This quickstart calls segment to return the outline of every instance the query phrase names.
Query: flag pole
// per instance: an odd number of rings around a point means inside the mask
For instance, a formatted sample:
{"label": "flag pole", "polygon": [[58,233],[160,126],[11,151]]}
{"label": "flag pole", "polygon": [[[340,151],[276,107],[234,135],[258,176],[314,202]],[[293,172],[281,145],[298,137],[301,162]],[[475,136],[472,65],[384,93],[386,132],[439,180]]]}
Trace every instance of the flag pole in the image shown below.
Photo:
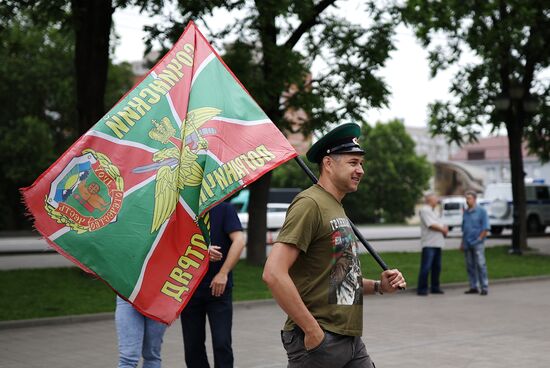
{"label": "flag pole", "polygon": [[[366,239],[364,238],[357,227],[350,221],[350,224],[354,232],[357,237],[367,250],[380,266],[384,271],[389,269],[387,265]],[[307,166],[299,156],[296,156],[295,159],[298,164],[305,172],[307,174],[315,185],[318,181],[313,172]]]}

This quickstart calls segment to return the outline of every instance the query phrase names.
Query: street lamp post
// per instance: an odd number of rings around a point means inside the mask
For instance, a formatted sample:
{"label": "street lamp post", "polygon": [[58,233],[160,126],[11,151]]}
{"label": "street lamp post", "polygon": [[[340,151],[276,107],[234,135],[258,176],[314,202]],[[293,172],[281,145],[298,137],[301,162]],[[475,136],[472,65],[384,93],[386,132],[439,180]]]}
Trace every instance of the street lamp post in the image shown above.
{"label": "street lamp post", "polygon": [[[517,119],[517,114],[519,109],[522,109],[525,114],[530,116],[537,111],[537,101],[530,96],[526,96],[523,87],[518,84],[512,84],[507,92],[507,93],[499,95],[494,101],[496,110],[503,112],[507,111],[511,108],[514,119]],[[511,254],[522,255],[520,240],[520,216],[516,205],[513,207],[512,242],[512,246],[509,252]],[[524,181],[525,174],[522,169],[521,181]],[[510,165],[511,163],[511,156],[510,158]],[[516,120],[514,123],[518,123]]]}

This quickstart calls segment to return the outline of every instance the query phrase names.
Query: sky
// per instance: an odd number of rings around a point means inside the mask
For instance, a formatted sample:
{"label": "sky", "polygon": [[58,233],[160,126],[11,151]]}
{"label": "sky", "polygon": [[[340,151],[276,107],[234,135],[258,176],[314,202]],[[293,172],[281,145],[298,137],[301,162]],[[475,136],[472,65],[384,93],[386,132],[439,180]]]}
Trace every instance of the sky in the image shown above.
{"label": "sky", "polygon": [[[367,117],[369,122],[380,121],[386,121],[396,118],[402,119],[407,126],[422,127],[427,126],[427,105],[437,99],[448,99],[448,90],[453,72],[446,71],[431,79],[429,75],[429,70],[426,52],[415,38],[412,31],[403,26],[399,26],[396,32],[396,50],[391,53],[391,58],[380,74],[386,82],[392,94],[389,99],[389,104],[387,108],[370,111]],[[135,7],[115,11],[114,18],[115,30],[119,37],[119,44],[115,52],[115,62],[141,60],[145,48],[143,40],[146,34],[143,30],[143,26],[155,22],[155,18],[141,15]],[[361,12],[356,11],[357,5],[352,1],[349,7],[342,10],[351,21],[362,22],[358,16]],[[220,15],[215,15],[217,21],[224,17]],[[357,19],[353,19],[354,15]]]}

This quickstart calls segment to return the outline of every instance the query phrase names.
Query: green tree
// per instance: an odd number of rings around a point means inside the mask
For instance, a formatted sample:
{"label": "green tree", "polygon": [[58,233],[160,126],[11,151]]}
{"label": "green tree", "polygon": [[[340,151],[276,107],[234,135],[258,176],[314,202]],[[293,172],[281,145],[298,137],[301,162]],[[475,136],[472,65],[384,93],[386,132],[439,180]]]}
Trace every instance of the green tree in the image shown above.
{"label": "green tree", "polygon": [[[309,1],[271,0],[244,1],[240,0],[192,1],[177,1],[182,17],[179,22],[161,22],[149,28],[152,40],[163,42],[168,48],[179,36],[184,26],[191,19],[200,19],[219,8],[229,11],[237,9],[245,16],[236,20],[217,34],[212,34],[210,38],[214,40],[238,39],[225,49],[224,59],[247,88],[267,114],[279,128],[289,127],[283,113],[287,107],[298,107],[305,110],[310,120],[303,128],[306,132],[347,121],[361,122],[367,109],[387,104],[388,91],[384,82],[376,73],[383,65],[393,47],[391,39],[396,21],[391,9],[380,5],[378,1],[365,1],[363,11],[369,22],[368,26],[357,25],[335,15],[331,10],[344,1],[328,0]],[[266,206],[271,177],[269,172],[251,186],[249,214],[250,218],[247,253],[248,261],[255,264],[262,264],[265,259]],[[318,62],[325,67],[310,78],[313,62]],[[297,92],[287,97],[281,105],[282,98],[291,85]]]}
{"label": "green tree", "polygon": [[[278,167],[273,171],[271,183],[271,187],[278,188],[297,188],[306,189],[312,185],[312,181],[294,159],[292,161]],[[318,165],[309,163],[305,156],[301,157],[304,162],[314,174],[317,178],[319,175]]]}
{"label": "green tree", "polygon": [[[74,37],[70,27],[64,27],[61,23],[37,21],[34,13],[24,10],[15,12],[9,17],[5,16],[5,8],[0,8],[0,27],[2,34],[0,41],[0,74],[4,83],[0,83],[0,98],[3,102],[0,106],[0,167],[4,178],[0,184],[0,229],[17,229],[30,227],[30,222],[24,221],[24,209],[17,189],[29,185],[77,138],[75,96],[74,49]],[[111,65],[107,90],[107,101],[113,105],[133,84],[130,65]]]}
{"label": "green tree", "polygon": [[[504,125],[508,134],[514,208],[513,247],[526,248],[526,210],[522,142],[527,138],[531,152],[535,152],[544,160],[550,159],[550,110],[548,105],[550,94],[550,80],[542,76],[542,72],[548,68],[550,60],[550,4],[543,0],[437,1],[419,0],[408,0],[402,10],[403,18],[414,27],[417,36],[430,51],[430,62],[433,74],[459,62],[465,50],[471,51],[476,58],[459,69],[449,90],[454,96],[453,101],[438,101],[431,105],[431,119],[430,124],[432,132],[445,134],[451,140],[461,143],[475,138],[479,132],[479,127],[487,124],[496,130]],[[538,108],[534,113],[528,108],[538,103]],[[497,104],[505,108],[503,112],[497,110]],[[446,42],[441,42],[441,36],[446,38]]]}
{"label": "green tree", "polygon": [[53,27],[70,30],[73,40],[69,43],[73,49],[73,68],[75,87],[76,118],[73,124],[77,137],[83,134],[105,114],[105,98],[110,61],[109,55],[111,43],[112,15],[116,8],[123,8],[130,5],[140,6],[142,11],[157,12],[162,0],[26,0],[22,1],[6,0],[0,3],[0,30],[11,18],[24,16],[36,26],[47,27]]}
{"label": "green tree", "polygon": [[0,169],[4,179],[0,182],[0,229],[14,229],[30,226],[24,220],[25,210],[21,203],[18,191],[19,187],[29,185],[55,158],[55,152],[66,148],[70,141],[66,138],[71,135],[70,126],[75,117],[72,79],[66,77],[73,72],[71,35],[58,27],[37,27],[24,13],[1,22],[2,34],[0,41],[0,74],[2,78],[0,85],[0,98],[2,102],[0,109]]}
{"label": "green tree", "polygon": [[402,121],[394,120],[387,123],[378,123],[373,127],[363,126],[363,138],[361,144],[366,152],[364,164],[365,174],[357,192],[345,197],[343,203],[352,221],[357,222],[378,222],[382,220],[388,222],[401,223],[414,214],[414,208],[423,191],[428,188],[428,183],[432,173],[432,167],[425,157],[417,155],[414,150],[415,144],[406,131]]}
{"label": "green tree", "polygon": [[114,64],[110,63],[107,80],[105,96],[104,98],[106,107],[109,108],[113,106],[132,88],[135,83],[135,77],[132,71],[131,65],[127,62],[123,62],[119,64]]}

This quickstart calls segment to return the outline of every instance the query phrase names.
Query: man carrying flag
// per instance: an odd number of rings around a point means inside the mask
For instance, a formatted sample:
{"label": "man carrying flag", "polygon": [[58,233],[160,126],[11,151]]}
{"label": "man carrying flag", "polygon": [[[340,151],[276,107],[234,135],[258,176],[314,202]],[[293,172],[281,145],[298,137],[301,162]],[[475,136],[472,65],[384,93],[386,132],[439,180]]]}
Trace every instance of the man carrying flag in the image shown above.
{"label": "man carrying flag", "polygon": [[405,279],[397,269],[382,271],[380,280],[363,279],[357,251],[357,239],[341,203],[346,194],[356,191],[363,175],[363,150],[357,142],[361,128],[356,124],[344,124],[334,129],[314,144],[307,153],[308,161],[319,164],[320,176],[318,183],[298,194],[290,206],[282,228],[265,265],[263,277],[279,305],[289,315],[281,334],[283,346],[287,352],[289,367],[356,367],[373,368],[374,366],[361,338],[363,317],[363,294],[376,294],[391,293],[406,286]]}
{"label": "man carrying flag", "polygon": [[145,316],[167,323],[175,320],[200,282],[208,266],[209,228],[206,214],[210,208],[244,186],[248,185],[268,171],[296,156],[295,151],[231,72],[191,21],[175,45],[157,64],[144,79],[123,97],[113,108],[70,148],[29,187],[22,190],[25,202],[35,221],[35,226],[52,247],[84,270],[100,278]]}

